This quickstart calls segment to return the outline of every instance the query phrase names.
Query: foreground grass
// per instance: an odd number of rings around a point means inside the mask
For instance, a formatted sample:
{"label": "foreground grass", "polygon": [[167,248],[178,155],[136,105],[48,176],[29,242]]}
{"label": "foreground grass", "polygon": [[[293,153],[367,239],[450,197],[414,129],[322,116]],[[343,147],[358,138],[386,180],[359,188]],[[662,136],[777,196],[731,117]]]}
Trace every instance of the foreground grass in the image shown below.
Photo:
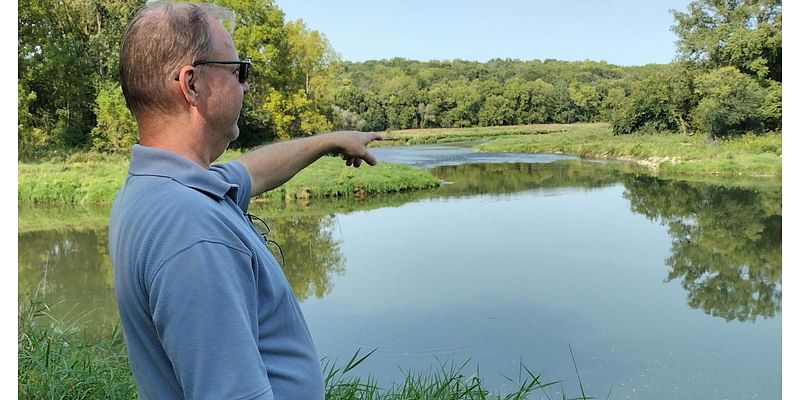
{"label": "foreground grass", "polygon": [[109,337],[98,339],[87,338],[82,336],[78,327],[52,318],[46,305],[30,296],[25,296],[19,300],[18,325],[18,399],[131,399],[136,398],[135,384],[127,363],[127,355],[120,330],[115,328]]}
{"label": "foreground grass", "polygon": [[575,154],[583,158],[629,160],[645,165],[666,174],[681,175],[756,176],[781,177],[782,167],[782,138],[780,132],[763,135],[747,135],[733,138],[710,141],[701,135],[690,136],[674,134],[640,135],[624,135],[614,136],[608,124],[569,124],[566,130],[543,134],[533,125],[529,134],[507,135],[476,146],[480,151],[499,152],[553,153]]}
{"label": "foreground grass", "polygon": [[[47,306],[33,296],[25,295],[19,301],[18,324],[18,397],[28,399],[133,399],[137,397],[135,384],[127,362],[127,355],[122,335],[118,326],[108,337],[94,338],[84,336],[77,326],[53,319],[49,314]],[[363,380],[349,374],[372,354],[361,355],[357,352],[342,368],[331,362],[323,359],[326,394],[327,400],[358,400],[445,399],[451,400],[470,399],[524,399],[533,393],[551,397],[545,390],[558,382],[543,382],[540,377],[521,365],[517,389],[507,394],[493,393],[483,387],[480,375],[464,376],[465,364],[459,366],[443,364],[437,371],[429,374],[408,373],[404,382],[394,384],[388,388],[382,388],[372,379]],[[581,399],[587,399],[581,387]]]}
{"label": "foreground grass", "polygon": [[[126,176],[129,163],[129,156],[83,153],[65,159],[31,163],[18,163],[18,202],[23,204],[30,203],[73,204],[85,205],[98,204],[110,204],[123,183]],[[323,157],[280,188],[262,195],[262,199],[289,201],[299,199],[334,197],[363,197],[370,194],[391,193],[436,187],[439,183],[429,172],[398,164],[380,163],[375,167],[365,166],[358,168],[347,167],[341,159],[334,157]],[[236,151],[227,151],[219,161],[231,160],[241,154]]]}

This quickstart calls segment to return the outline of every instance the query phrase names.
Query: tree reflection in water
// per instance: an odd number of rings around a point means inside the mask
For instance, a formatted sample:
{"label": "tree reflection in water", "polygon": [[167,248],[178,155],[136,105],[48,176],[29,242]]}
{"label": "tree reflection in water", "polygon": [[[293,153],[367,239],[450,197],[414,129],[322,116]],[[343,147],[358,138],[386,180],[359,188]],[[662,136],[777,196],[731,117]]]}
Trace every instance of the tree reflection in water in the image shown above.
{"label": "tree reflection in water", "polygon": [[[284,217],[273,219],[266,218],[271,230],[270,233],[271,239],[276,241],[282,249],[285,257],[284,273],[289,281],[298,300],[302,301],[313,295],[319,299],[331,292],[333,286],[332,279],[333,275],[340,275],[344,273],[344,257],[341,253],[339,242],[335,241],[332,234],[335,226],[335,216],[304,216]],[[275,248],[269,246],[276,258],[280,261],[280,256]]]}
{"label": "tree reflection in water", "polygon": [[68,320],[77,327],[85,323],[90,329],[86,332],[97,333],[116,324],[119,319],[114,299],[112,270],[107,248],[107,234],[105,230],[77,229],[60,229],[56,230],[31,231],[18,234],[18,281],[20,294],[37,294],[50,306],[49,314],[59,320]]}
{"label": "tree reflection in water", "polygon": [[[332,292],[334,277],[345,273],[345,258],[335,237],[336,214],[393,206],[420,199],[440,197],[465,197],[481,194],[498,195],[536,189],[573,188],[592,190],[623,183],[632,210],[666,225],[672,238],[672,253],[665,261],[670,270],[666,281],[679,280],[688,294],[688,305],[724,319],[742,321],[775,316],[781,310],[781,237],[782,209],[780,184],[771,189],[755,189],[662,179],[640,174],[632,166],[624,164],[565,161],[545,164],[466,164],[432,169],[433,174],[447,183],[438,190],[381,196],[360,200],[317,201],[309,205],[254,204],[250,211],[266,220],[271,229],[271,238],[279,243],[285,255],[284,271],[298,299],[321,298]],[[21,208],[19,216],[19,292],[33,292],[40,283],[45,283],[52,300],[61,301],[64,309],[92,312],[103,320],[116,321],[111,266],[107,252],[107,209],[88,210],[89,215],[72,209]]]}
{"label": "tree reflection in water", "polygon": [[[69,228],[34,230],[18,233],[18,280],[20,292],[32,294],[38,291],[51,308],[54,317],[79,318],[92,321],[91,325],[105,325],[116,322],[118,316],[114,299],[112,267],[108,253],[106,227],[101,225],[93,228],[73,229]],[[298,299],[302,301],[311,296],[321,298],[332,291],[332,276],[344,273],[344,258],[340,251],[339,244],[332,236],[335,219],[332,215],[283,217],[269,221],[273,240],[280,244],[285,254],[286,262],[284,271]]]}
{"label": "tree reflection in water", "polygon": [[672,253],[665,261],[671,269],[666,281],[679,280],[688,293],[688,305],[727,320],[753,321],[760,316],[766,318],[775,316],[781,310],[781,294],[782,204],[780,187],[773,190],[755,190],[660,179],[649,176],[630,176],[625,179],[625,197],[630,200],[632,210],[666,225],[673,240]]}

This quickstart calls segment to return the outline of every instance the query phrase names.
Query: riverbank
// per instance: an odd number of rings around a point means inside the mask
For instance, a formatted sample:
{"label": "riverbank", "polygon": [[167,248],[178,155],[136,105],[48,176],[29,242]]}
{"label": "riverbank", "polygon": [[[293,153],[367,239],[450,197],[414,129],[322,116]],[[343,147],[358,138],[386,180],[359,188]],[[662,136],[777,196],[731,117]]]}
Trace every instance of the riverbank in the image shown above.
{"label": "riverbank", "polygon": [[[554,153],[577,155],[585,159],[599,159],[627,161],[648,167],[652,173],[669,177],[721,177],[780,178],[782,173],[782,137],[780,133],[753,135],[710,141],[699,135],[690,136],[675,134],[614,136],[609,125],[603,123],[560,124],[449,129],[423,129],[383,132],[384,141],[375,143],[385,146],[440,143],[456,143],[489,152]],[[49,161],[18,163],[18,203],[23,204],[61,204],[80,205],[109,204],[125,179],[129,160],[128,155],[109,155],[93,153],[78,153],[70,156]],[[365,166],[358,169],[347,167],[336,157],[323,157],[281,187],[254,199],[275,204],[324,198],[363,198],[377,194],[413,191],[438,187],[439,183],[427,170],[416,169],[406,165],[383,162],[374,167]],[[228,150],[219,161],[229,160],[241,155],[238,151]]]}
{"label": "riverbank", "polygon": [[497,152],[548,153],[577,155],[585,159],[596,159],[630,161],[647,167],[659,174],[694,176],[727,176],[782,177],[782,133],[772,133],[764,135],[748,135],[712,141],[701,135],[660,134],[644,135],[614,135],[608,123],[576,123],[497,127],[449,129],[423,129],[388,132],[384,134],[387,144],[421,144],[481,141],[473,147],[480,151]]}
{"label": "riverbank", "polygon": [[[33,163],[18,163],[18,203],[23,204],[37,203],[42,204],[99,205],[110,204],[124,182],[129,162],[129,156],[86,153],[74,155],[65,159]],[[277,201],[288,202],[319,198],[344,197],[362,198],[369,195],[417,190],[437,187],[439,183],[429,172],[401,164],[381,163],[373,167],[363,166],[359,168],[347,167],[339,157],[323,157],[281,187],[257,197],[254,201]],[[219,161],[227,161],[237,157],[242,153],[229,149]]]}
{"label": "riverbank", "polygon": [[[32,296],[24,295],[18,301],[18,397],[25,398],[136,399],[136,388],[127,360],[127,353],[119,325],[107,335],[99,338],[84,335],[78,325],[63,321],[52,320],[47,314],[48,306]],[[525,398],[532,393],[545,394],[555,382],[545,382],[522,364],[519,379],[511,393],[502,395],[483,388],[480,375],[468,373],[463,365],[445,363],[426,374],[408,372],[404,382],[381,387],[374,380],[363,381],[351,371],[365,368],[371,353],[361,354],[357,353],[344,365],[325,359],[321,360],[325,379],[326,399],[346,400],[353,399],[440,399],[457,400],[462,399]]]}

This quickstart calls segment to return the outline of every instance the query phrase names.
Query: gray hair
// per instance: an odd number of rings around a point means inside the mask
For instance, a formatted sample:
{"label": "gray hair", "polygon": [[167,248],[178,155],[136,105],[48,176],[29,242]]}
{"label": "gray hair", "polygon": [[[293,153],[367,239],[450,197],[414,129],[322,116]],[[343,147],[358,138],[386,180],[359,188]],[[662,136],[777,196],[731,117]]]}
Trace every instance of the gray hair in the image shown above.
{"label": "gray hair", "polygon": [[136,14],[124,33],[120,51],[119,73],[122,90],[127,104],[132,113],[138,117],[145,113],[155,111],[167,112],[175,107],[174,99],[167,89],[180,69],[185,65],[207,56],[213,51],[209,25],[209,20],[214,19],[220,20],[233,33],[235,17],[231,10],[207,3],[197,4],[175,3],[164,1],[148,4]]}

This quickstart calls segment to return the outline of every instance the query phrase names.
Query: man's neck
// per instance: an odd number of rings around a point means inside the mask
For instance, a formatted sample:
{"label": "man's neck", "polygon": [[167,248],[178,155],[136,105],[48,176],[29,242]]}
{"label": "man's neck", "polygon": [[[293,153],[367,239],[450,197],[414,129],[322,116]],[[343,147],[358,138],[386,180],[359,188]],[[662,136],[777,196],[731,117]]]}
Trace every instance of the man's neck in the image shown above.
{"label": "man's neck", "polygon": [[172,119],[168,122],[164,120],[139,122],[140,144],[144,146],[153,147],[172,152],[179,156],[194,162],[207,169],[214,160],[220,155],[222,151],[216,150],[214,146],[208,142],[202,130],[195,127],[186,121]]}

